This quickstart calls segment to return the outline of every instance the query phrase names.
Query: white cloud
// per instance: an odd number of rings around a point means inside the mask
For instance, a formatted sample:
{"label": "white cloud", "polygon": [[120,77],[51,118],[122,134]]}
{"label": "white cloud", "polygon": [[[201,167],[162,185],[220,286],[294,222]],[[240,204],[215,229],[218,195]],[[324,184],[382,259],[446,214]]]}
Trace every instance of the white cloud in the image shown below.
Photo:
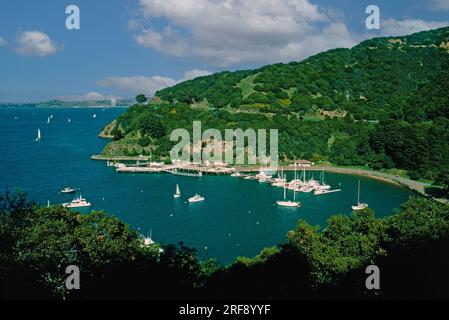
{"label": "white cloud", "polygon": [[119,99],[121,98],[111,95],[107,95],[107,96],[97,92],[90,92],[85,94],[79,95],[67,95],[56,98],[59,100],[66,101],[101,101],[115,99]]}
{"label": "white cloud", "polygon": [[132,76],[128,77],[111,77],[98,81],[99,86],[114,88],[117,89],[121,92],[129,93],[134,95],[142,93],[152,96],[157,91],[164,88],[172,86],[176,84],[175,80],[170,78],[157,76],[150,77],[140,76]]}
{"label": "white cloud", "polygon": [[4,40],[1,36],[0,39],[0,47],[1,47],[7,44],[6,40]]}
{"label": "white cloud", "polygon": [[206,76],[211,74],[211,72],[203,70],[195,69],[184,72],[184,76],[183,79],[178,82],[181,82],[194,79],[198,77]]}
{"label": "white cloud", "polygon": [[53,40],[52,41],[48,35],[42,32],[38,31],[25,31],[21,32],[17,38],[18,47],[16,48],[16,52],[23,55],[34,55],[44,57],[56,53],[59,49]]}
{"label": "white cloud", "polygon": [[448,21],[444,22],[436,21],[426,21],[417,19],[397,20],[393,19],[389,19],[381,22],[381,31],[382,35],[387,36],[401,36],[427,30],[435,29],[447,26],[449,25]]}
{"label": "white cloud", "polygon": [[306,0],[251,0],[140,0],[142,16],[150,26],[153,19],[161,19],[167,23],[160,31],[141,23],[140,31],[133,36],[136,41],[141,46],[154,49],[169,55],[205,59],[216,66],[226,66],[250,62],[264,63],[297,60],[330,48],[353,46],[355,41],[345,25],[336,17],[325,12]]}
{"label": "white cloud", "polygon": [[142,93],[152,97],[158,90],[173,86],[181,82],[193,79],[197,77],[211,74],[209,71],[194,69],[185,72],[183,78],[179,80],[167,77],[157,76],[148,77],[144,76],[116,77],[111,77],[98,81],[98,84],[103,87],[107,87],[116,89],[123,93],[135,95]]}
{"label": "white cloud", "polygon": [[442,10],[444,11],[449,10],[449,0],[435,0],[431,1],[431,9],[436,10]]}

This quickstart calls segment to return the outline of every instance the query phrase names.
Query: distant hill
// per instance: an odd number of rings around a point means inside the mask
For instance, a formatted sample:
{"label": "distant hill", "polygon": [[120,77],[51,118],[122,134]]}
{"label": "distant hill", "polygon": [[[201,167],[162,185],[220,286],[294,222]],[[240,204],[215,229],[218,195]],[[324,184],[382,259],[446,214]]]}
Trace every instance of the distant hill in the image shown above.
{"label": "distant hill", "polygon": [[[112,107],[111,100],[94,101],[69,101],[53,100],[48,101],[35,103],[0,103],[0,107],[38,107],[36,108],[43,107],[63,107],[67,108],[78,107]],[[135,102],[130,99],[121,99],[116,101],[116,106],[130,106]]]}
{"label": "distant hill", "polygon": [[412,177],[433,179],[449,162],[449,121],[448,117],[449,77],[449,27],[417,33],[409,36],[377,38],[365,41],[350,49],[336,49],[324,52],[299,62],[269,65],[258,69],[232,72],[223,72],[190,80],[159,91],[149,105],[135,105],[106,128],[105,136],[114,136],[115,140],[104,149],[103,155],[131,155],[152,152],[153,156],[167,157],[173,143],[169,141],[169,133],[176,128],[191,129],[193,120],[201,120],[204,129],[212,127],[221,130],[228,128],[277,128],[280,133],[279,150],[282,159],[306,158],[316,161],[327,161],[340,165],[362,165],[377,169],[397,168],[407,170]]}

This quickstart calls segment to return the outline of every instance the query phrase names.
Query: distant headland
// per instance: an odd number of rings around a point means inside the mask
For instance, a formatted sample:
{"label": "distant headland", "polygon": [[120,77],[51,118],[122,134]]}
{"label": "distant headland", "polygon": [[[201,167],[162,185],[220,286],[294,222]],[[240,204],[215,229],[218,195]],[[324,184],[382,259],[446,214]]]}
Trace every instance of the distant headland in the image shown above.
{"label": "distant headland", "polygon": [[97,100],[75,101],[64,101],[55,99],[43,102],[23,103],[0,103],[0,108],[23,107],[46,108],[80,108],[93,107],[91,108],[105,107],[109,108],[114,107],[126,107],[130,106],[134,103],[132,99],[105,100]]}

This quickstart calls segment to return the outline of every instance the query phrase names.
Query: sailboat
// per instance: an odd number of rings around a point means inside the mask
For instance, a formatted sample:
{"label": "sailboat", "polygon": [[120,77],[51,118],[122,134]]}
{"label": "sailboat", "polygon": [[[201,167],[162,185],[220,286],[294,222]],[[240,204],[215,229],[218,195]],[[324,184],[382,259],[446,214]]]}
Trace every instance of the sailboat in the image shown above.
{"label": "sailboat", "polygon": [[71,123],[71,118],[68,118],[68,123]]}
{"label": "sailboat", "polygon": [[155,243],[152,239],[152,229],[150,229],[150,234],[148,238],[148,236],[143,238],[144,242],[145,247],[146,246],[150,246],[154,244]]}
{"label": "sailboat", "polygon": [[354,206],[352,206],[352,210],[357,211],[363,210],[369,207],[368,204],[364,203],[360,203],[360,179],[358,182],[358,204]]}
{"label": "sailboat", "polygon": [[95,114],[93,114],[93,118],[96,118],[98,116]]}
{"label": "sailboat", "polygon": [[180,198],[181,196],[181,194],[180,189],[178,183],[176,186],[176,193],[174,195],[175,200],[176,198]]}
{"label": "sailboat", "polygon": [[296,202],[296,190],[294,190],[294,201],[287,201],[286,198],[286,191],[287,189],[285,185],[284,187],[284,200],[282,201],[277,201],[277,205],[283,207],[287,207],[298,208],[302,205],[301,204],[300,202]]}
{"label": "sailboat", "polygon": [[41,140],[41,133],[40,129],[38,129],[37,136],[38,137],[34,140],[37,142]]}
{"label": "sailboat", "polygon": [[50,124],[51,119],[52,118],[48,117],[47,122],[47,124]]}

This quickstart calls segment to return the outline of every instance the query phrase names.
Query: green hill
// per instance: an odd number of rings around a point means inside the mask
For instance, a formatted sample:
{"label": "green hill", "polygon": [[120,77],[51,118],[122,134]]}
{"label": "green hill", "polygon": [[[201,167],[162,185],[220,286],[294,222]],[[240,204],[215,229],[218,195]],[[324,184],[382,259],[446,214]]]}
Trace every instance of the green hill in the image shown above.
{"label": "green hill", "polygon": [[182,128],[191,129],[193,120],[201,120],[204,129],[212,127],[221,130],[228,128],[276,128],[280,131],[279,151],[282,159],[306,158],[316,161],[328,161],[340,165],[367,165],[376,169],[393,167],[408,170],[412,177],[431,179],[448,164],[449,156],[449,123],[448,118],[449,76],[449,27],[401,37],[378,38],[365,41],[350,49],[334,49],[309,58],[303,61],[271,65],[255,70],[224,72],[197,78],[157,92],[150,105],[136,105],[116,120],[114,128],[107,129],[116,139],[103,150],[103,155],[124,155],[151,154],[162,158],[166,157],[173,144],[169,141],[168,136],[173,129]]}

